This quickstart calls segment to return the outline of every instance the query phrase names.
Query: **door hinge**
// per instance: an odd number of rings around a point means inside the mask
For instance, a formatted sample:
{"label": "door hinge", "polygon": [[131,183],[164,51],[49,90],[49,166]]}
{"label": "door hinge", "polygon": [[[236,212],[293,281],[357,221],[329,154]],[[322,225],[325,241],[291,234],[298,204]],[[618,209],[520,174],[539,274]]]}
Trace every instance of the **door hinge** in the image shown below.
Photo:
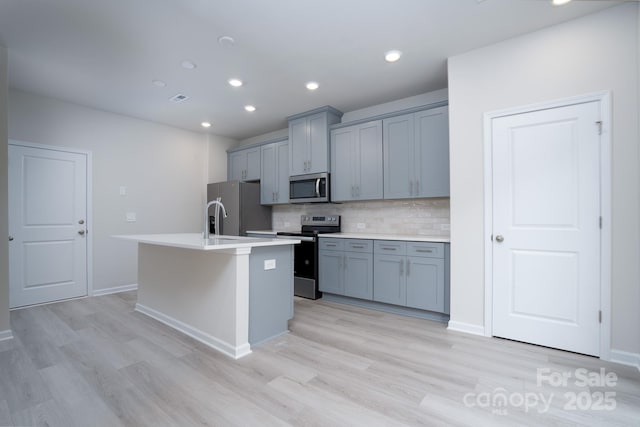
{"label": "door hinge", "polygon": [[603,225],[603,219],[601,215],[599,218],[599,228],[602,229]]}
{"label": "door hinge", "polygon": [[602,135],[603,127],[603,122],[601,121],[597,121],[595,122],[598,127],[598,134],[601,135]]}
{"label": "door hinge", "polygon": [[599,310],[599,323],[602,323],[602,312],[603,311]]}

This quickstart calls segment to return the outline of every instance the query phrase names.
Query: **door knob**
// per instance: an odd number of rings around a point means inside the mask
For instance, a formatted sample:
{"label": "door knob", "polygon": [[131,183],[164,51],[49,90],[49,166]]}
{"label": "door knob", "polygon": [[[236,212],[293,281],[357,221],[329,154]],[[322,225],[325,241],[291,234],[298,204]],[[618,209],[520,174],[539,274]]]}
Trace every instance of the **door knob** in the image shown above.
{"label": "door knob", "polygon": [[13,236],[9,236],[8,239],[9,241],[13,241],[14,239],[14,237]]}
{"label": "door knob", "polygon": [[79,235],[83,235],[85,234],[85,230],[79,230],[78,233]]}
{"label": "door knob", "polygon": [[497,235],[495,238],[495,240],[499,243],[503,242],[504,241],[504,237],[501,235]]}
{"label": "door knob", "polygon": [[80,225],[84,224],[85,221],[82,219],[81,218],[78,222],[79,225],[80,223]]}

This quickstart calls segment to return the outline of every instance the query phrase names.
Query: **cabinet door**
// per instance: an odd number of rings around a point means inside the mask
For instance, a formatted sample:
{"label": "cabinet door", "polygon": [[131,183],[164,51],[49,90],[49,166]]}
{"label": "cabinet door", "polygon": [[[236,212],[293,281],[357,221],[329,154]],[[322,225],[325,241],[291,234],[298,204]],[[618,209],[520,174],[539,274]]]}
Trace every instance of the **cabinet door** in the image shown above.
{"label": "cabinet door", "polygon": [[287,141],[277,143],[277,156],[276,179],[276,203],[283,204],[289,204],[289,145]]}
{"label": "cabinet door", "polygon": [[329,136],[327,118],[327,113],[319,113],[308,117],[309,135],[309,153],[307,173],[316,173],[327,172],[329,169],[328,161],[329,155],[329,149],[328,142]]}
{"label": "cabinet door", "polygon": [[384,153],[383,157],[384,169],[384,199],[390,199],[407,198],[412,197],[414,182],[414,114],[408,114],[406,115],[390,118],[383,121],[383,149]]}
{"label": "cabinet door", "polygon": [[277,144],[273,143],[274,144],[268,144],[261,147],[261,159],[260,196],[261,204],[266,205],[270,205],[274,203],[276,198],[277,168]]}
{"label": "cabinet door", "polygon": [[260,147],[257,147],[245,150],[244,151],[246,158],[246,164],[245,181],[251,181],[260,180],[261,176],[261,152]]}
{"label": "cabinet door", "polygon": [[318,267],[319,281],[319,290],[323,292],[331,293],[340,295],[344,295],[343,272],[343,251],[325,251],[321,250],[319,253],[319,263]]}
{"label": "cabinet door", "polygon": [[347,296],[370,300],[373,298],[373,255],[369,253],[345,252],[344,277],[344,294]]}
{"label": "cabinet door", "polygon": [[355,199],[364,200],[383,199],[383,166],[382,121],[378,120],[357,126],[354,142],[354,153],[352,167],[354,178],[353,182],[355,195]]}
{"label": "cabinet door", "polygon": [[308,161],[308,130],[307,119],[303,117],[289,122],[289,172],[291,176],[299,175],[307,173],[305,169]]}
{"label": "cabinet door", "polygon": [[416,257],[407,257],[406,270],[406,305],[410,307],[438,312],[445,312],[445,307],[444,299],[445,291],[444,268],[444,259]]}
{"label": "cabinet door", "polygon": [[242,151],[238,151],[229,154],[228,161],[228,180],[233,181],[240,181],[244,180],[244,172],[246,169],[247,163],[247,159],[246,154]]}
{"label": "cabinet door", "polygon": [[331,132],[331,196],[333,201],[346,201],[355,199],[355,187],[353,183],[353,164],[352,155],[355,130],[352,126],[346,128],[336,129]]}
{"label": "cabinet door", "polygon": [[416,136],[415,151],[416,193],[417,197],[449,197],[449,140],[448,117],[448,107],[445,106],[421,112],[415,113]]}
{"label": "cabinet door", "polygon": [[399,305],[404,305],[406,302],[406,282],[404,272],[404,261],[406,257],[400,256],[378,255],[374,255],[374,283],[373,300],[381,302]]}

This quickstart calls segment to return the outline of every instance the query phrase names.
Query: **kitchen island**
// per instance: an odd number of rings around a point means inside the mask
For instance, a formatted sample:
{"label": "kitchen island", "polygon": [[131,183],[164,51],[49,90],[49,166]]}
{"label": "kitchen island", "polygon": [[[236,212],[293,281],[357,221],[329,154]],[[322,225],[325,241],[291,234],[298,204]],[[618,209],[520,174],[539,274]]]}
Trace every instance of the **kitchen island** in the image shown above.
{"label": "kitchen island", "polygon": [[206,241],[199,233],[178,234],[124,235],[114,237],[138,242],[138,298],[136,310],[170,326],[227,355],[236,359],[251,353],[251,346],[288,332],[288,322],[293,316],[293,246],[300,240],[290,239],[270,239],[233,236],[213,236]]}

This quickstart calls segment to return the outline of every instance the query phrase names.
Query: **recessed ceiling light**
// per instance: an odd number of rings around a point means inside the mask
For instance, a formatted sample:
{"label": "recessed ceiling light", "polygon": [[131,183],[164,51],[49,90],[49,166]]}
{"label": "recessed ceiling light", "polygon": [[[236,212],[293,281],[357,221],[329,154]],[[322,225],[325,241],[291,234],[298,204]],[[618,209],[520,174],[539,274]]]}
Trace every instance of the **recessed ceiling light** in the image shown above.
{"label": "recessed ceiling light", "polygon": [[385,55],[385,60],[390,63],[395,62],[399,60],[402,54],[402,52],[398,50],[390,50],[392,51],[388,51]]}
{"label": "recessed ceiling light", "polygon": [[228,36],[224,35],[226,36],[220,36],[217,40],[220,45],[227,46],[232,46],[235,44],[235,40],[232,37]]}
{"label": "recessed ceiling light", "polygon": [[205,122],[207,121],[201,123],[201,125],[202,127],[207,128],[211,127],[211,123],[209,122]]}
{"label": "recessed ceiling light", "polygon": [[177,94],[170,98],[169,99],[169,100],[175,103],[179,103],[185,101],[189,99],[189,96],[182,94]]}
{"label": "recessed ceiling light", "polygon": [[247,105],[244,107],[246,111],[250,112],[254,112],[256,109],[256,107],[252,105]]}
{"label": "recessed ceiling light", "polygon": [[243,85],[243,83],[240,79],[234,78],[230,79],[229,78],[228,82],[231,86],[235,87],[239,87]]}
{"label": "recessed ceiling light", "polygon": [[195,63],[189,60],[183,60],[181,63],[182,68],[191,70],[196,68],[197,66]]}
{"label": "recessed ceiling light", "polygon": [[572,0],[552,0],[552,4],[555,6],[558,6],[566,4],[570,2]]}
{"label": "recessed ceiling light", "polygon": [[158,87],[166,87],[167,83],[161,80],[155,79],[153,81],[152,79],[152,84]]}
{"label": "recessed ceiling light", "polygon": [[307,89],[312,91],[317,89],[319,88],[319,84],[316,82],[312,81],[305,84]]}

